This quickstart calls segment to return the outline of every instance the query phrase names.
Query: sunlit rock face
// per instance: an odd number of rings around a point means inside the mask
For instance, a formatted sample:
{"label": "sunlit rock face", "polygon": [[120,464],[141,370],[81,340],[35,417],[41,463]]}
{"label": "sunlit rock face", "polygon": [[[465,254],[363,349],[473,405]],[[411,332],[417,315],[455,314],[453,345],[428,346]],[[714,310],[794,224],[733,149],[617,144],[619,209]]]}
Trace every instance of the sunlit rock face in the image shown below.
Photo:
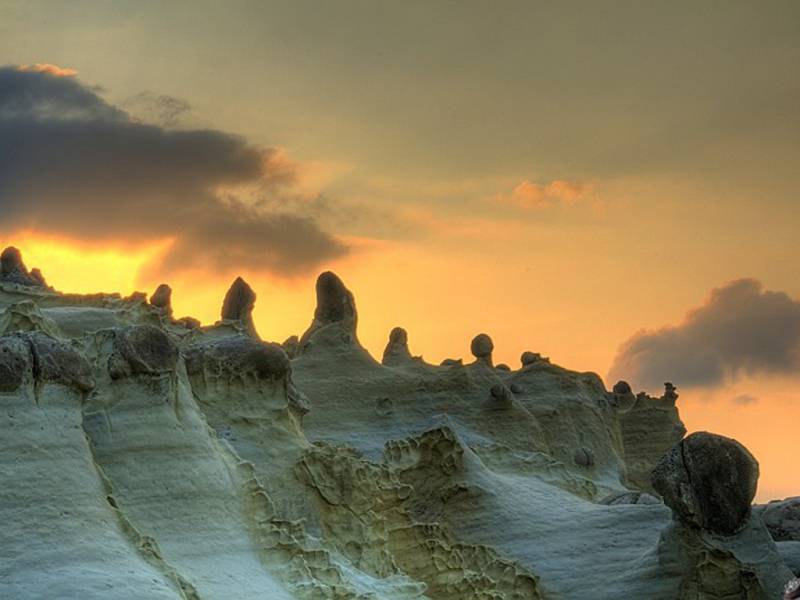
{"label": "sunlit rock face", "polygon": [[622,381],[608,391],[598,375],[565,370],[534,351],[525,351],[517,369],[493,363],[494,342],[484,332],[471,341],[473,360],[452,359],[434,366],[411,354],[406,330],[393,329],[380,364],[359,344],[355,297],[338,275],[323,272],[316,284],[317,304],[309,330],[280,344],[262,341],[251,324],[256,292],[238,278],[224,299],[220,322],[205,327],[190,317],[173,319],[169,286],[161,285],[152,295],[58,294],[25,268],[20,252],[9,250],[0,259],[0,539],[0,598],[117,599],[340,599],[547,600],[643,598],[658,600],[778,599],[798,568],[796,498],[751,509],[758,464],[737,442],[709,434],[684,435],[672,384],[660,399],[636,394]]}

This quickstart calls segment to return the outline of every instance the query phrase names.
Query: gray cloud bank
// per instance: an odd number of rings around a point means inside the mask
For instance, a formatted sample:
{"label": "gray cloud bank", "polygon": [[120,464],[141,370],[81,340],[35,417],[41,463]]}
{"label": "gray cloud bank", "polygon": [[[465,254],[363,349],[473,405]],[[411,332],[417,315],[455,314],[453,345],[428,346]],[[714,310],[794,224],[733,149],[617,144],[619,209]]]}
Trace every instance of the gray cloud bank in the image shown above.
{"label": "gray cloud bank", "polygon": [[262,270],[288,276],[308,272],[326,260],[342,255],[347,249],[306,214],[266,210],[267,202],[247,203],[228,190],[246,187],[268,194],[290,193],[294,174],[269,159],[275,151],[251,146],[243,138],[215,130],[178,130],[142,123],[104,100],[96,91],[73,77],[58,77],[48,73],[20,71],[13,67],[0,67],[0,233],[28,229],[93,241],[143,242],[171,238],[175,241],[158,265],[150,265],[151,274],[165,275],[183,269],[200,267],[225,272],[238,269]]}
{"label": "gray cloud bank", "polygon": [[609,374],[609,380],[626,379],[638,387],[657,389],[665,380],[686,386],[714,386],[744,375],[785,375],[800,374],[800,303],[782,292],[764,291],[759,281],[752,279],[739,279],[714,290],[704,304],[688,312],[682,323],[676,326],[668,326],[655,331],[641,331],[621,345]]}

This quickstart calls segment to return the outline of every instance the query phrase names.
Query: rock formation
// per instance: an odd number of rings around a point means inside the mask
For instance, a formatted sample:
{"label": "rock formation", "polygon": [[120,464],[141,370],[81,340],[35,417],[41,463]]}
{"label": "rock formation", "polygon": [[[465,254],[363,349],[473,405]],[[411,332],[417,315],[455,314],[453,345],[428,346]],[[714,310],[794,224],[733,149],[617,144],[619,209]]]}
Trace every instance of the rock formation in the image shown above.
{"label": "rock formation", "polygon": [[492,366],[492,354],[494,349],[494,345],[492,340],[488,334],[482,333],[474,337],[471,343],[471,351],[477,362]]}
{"label": "rock formation", "polygon": [[45,280],[39,269],[33,269],[30,273],[24,263],[20,251],[16,248],[11,246],[4,249],[0,256],[0,281],[31,287],[47,287]]}
{"label": "rock formation", "polygon": [[390,333],[388,342],[383,354],[382,363],[387,366],[392,365],[402,364],[406,363],[412,359],[408,345],[408,335],[405,329],[396,326]]}
{"label": "rock formation", "polygon": [[171,302],[172,290],[170,286],[166,284],[160,284],[156,289],[149,299],[150,304],[162,310],[166,316],[171,317],[173,312]]}
{"label": "rock formation", "polygon": [[755,461],[738,442],[706,433],[684,437],[674,385],[660,399],[634,393],[621,381],[609,392],[596,374],[567,370],[534,353],[523,354],[521,369],[492,367],[493,342],[483,333],[472,341],[473,363],[450,359],[437,366],[410,355],[406,331],[393,329],[381,365],[358,343],[355,299],[336,275],[324,272],[317,282],[317,305],[309,331],[278,344],[258,340],[251,319],[256,294],[239,278],[226,295],[220,323],[205,327],[192,318],[171,319],[169,287],[162,286],[147,300],[143,294],[66,295],[31,282],[18,251],[6,251],[0,279],[0,523],[0,598],[79,600],[263,600],[547,600],[643,598],[650,600],[778,599],[800,566],[796,498],[750,509],[758,470]]}
{"label": "rock formation", "polygon": [[656,466],[652,473],[652,487],[663,497],[664,501],[684,523],[722,535],[731,535],[741,529],[750,511],[751,504],[755,494],[759,470],[758,463],[744,447],[734,440],[704,432],[696,432],[685,438],[671,449]]}
{"label": "rock formation", "polygon": [[241,277],[237,277],[232,284],[226,294],[223,303],[221,313],[221,319],[224,321],[231,321],[240,322],[244,327],[248,334],[254,337],[258,337],[255,328],[252,317],[252,313],[256,299],[256,294],[248,284]]}

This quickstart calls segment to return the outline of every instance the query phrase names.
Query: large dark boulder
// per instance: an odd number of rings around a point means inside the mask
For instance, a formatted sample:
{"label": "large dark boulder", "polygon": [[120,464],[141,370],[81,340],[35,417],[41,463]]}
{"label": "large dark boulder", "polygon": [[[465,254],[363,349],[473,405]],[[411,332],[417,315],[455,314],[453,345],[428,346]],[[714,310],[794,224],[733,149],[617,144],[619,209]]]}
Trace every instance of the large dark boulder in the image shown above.
{"label": "large dark boulder", "polygon": [[670,449],[653,470],[651,478],[652,486],[662,497],[677,519],[691,526],[719,534],[730,535],[740,530],[749,516],[752,501],[755,495],[759,471],[758,463],[746,448],[735,440],[706,432],[697,432],[685,438]]}

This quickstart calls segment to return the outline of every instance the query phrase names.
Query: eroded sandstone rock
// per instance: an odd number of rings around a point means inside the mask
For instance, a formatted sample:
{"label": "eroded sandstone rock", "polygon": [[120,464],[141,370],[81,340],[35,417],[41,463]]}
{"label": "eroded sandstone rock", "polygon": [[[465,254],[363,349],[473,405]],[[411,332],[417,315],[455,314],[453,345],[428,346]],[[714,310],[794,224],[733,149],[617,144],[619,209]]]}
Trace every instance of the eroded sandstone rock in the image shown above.
{"label": "eroded sandstone rock", "polygon": [[170,286],[166,284],[160,284],[149,298],[149,303],[154,306],[162,310],[166,315],[171,316],[172,314],[172,307],[171,302],[172,290]]}
{"label": "eroded sandstone rock", "polygon": [[163,330],[150,325],[133,325],[114,330],[113,351],[109,359],[109,373],[113,379],[136,375],[154,375],[171,372],[175,370],[179,354],[177,346]]}
{"label": "eroded sandstone rock", "polygon": [[482,333],[474,337],[471,343],[471,352],[478,362],[482,362],[492,366],[492,354],[494,349],[494,345],[491,338],[488,334]]}
{"label": "eroded sandstone rock", "polygon": [[674,446],[662,459],[652,473],[652,484],[678,519],[689,525],[723,535],[730,535],[741,529],[750,512],[751,503],[755,495],[759,470],[758,463],[745,447],[733,439],[705,432],[696,432]]}
{"label": "eroded sandstone rock", "polygon": [[386,365],[399,364],[412,359],[408,345],[408,335],[405,329],[396,326],[390,333],[388,342],[383,355],[382,364]]}
{"label": "eroded sandstone rock", "polygon": [[256,331],[252,318],[252,313],[256,299],[256,294],[243,278],[237,277],[230,287],[225,296],[221,312],[221,316],[222,320],[238,321],[242,323],[248,333],[254,337],[257,337]]}
{"label": "eroded sandstone rock", "polygon": [[31,272],[29,272],[23,261],[21,253],[16,247],[8,246],[0,255],[0,281],[2,281],[30,287],[48,287],[39,269],[35,269]]}
{"label": "eroded sandstone rock", "polygon": [[280,346],[255,340],[245,335],[227,337],[204,343],[192,344],[184,352],[187,371],[191,376],[205,371],[216,376],[229,379],[250,376],[264,380],[275,380],[287,377],[291,370],[291,364],[286,354]]}

